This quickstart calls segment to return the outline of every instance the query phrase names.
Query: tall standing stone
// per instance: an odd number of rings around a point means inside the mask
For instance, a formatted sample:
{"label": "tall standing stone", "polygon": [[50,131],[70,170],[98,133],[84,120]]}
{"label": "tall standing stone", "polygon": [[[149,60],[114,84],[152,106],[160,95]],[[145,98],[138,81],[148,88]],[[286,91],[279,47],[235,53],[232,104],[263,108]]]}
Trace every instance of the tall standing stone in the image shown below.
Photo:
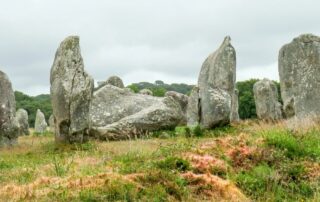
{"label": "tall standing stone", "polygon": [[281,107],[282,107],[278,100],[278,90],[275,83],[272,81],[267,79],[263,79],[263,80],[256,82],[253,87],[254,96],[256,108],[257,115],[259,119],[270,120],[277,120],[282,118],[282,114]]}
{"label": "tall standing stone", "polygon": [[28,135],[30,134],[29,129],[28,117],[28,113],[27,111],[23,109],[18,109],[20,110],[17,110],[16,114],[16,118],[19,124],[19,135]]}
{"label": "tall standing stone", "polygon": [[46,132],[48,124],[47,126],[47,123],[45,119],[45,116],[39,108],[36,113],[35,125],[34,132],[37,133],[41,134],[45,132]]}
{"label": "tall standing stone", "polygon": [[[199,105],[198,109],[199,119],[200,125],[204,128],[211,128],[222,124],[226,124],[230,122],[231,115],[233,108],[233,100],[235,91],[236,69],[236,53],[233,47],[230,42],[230,37],[226,37],[220,47],[206,59],[202,66],[199,77],[198,81],[199,95]],[[190,121],[193,119],[189,118],[188,119],[190,123],[196,121]],[[191,104],[196,105],[192,101]],[[193,97],[197,97],[194,94]],[[192,114],[197,114],[193,112]]]}
{"label": "tall standing stone", "polygon": [[17,138],[19,134],[18,127],[19,125],[15,117],[16,113],[16,106],[14,93],[12,88],[12,84],[7,76],[4,72],[0,71],[0,146],[5,145],[11,145],[16,143],[17,142]]}
{"label": "tall standing stone", "polygon": [[85,72],[83,60],[81,54],[79,42],[79,37],[75,36],[69,36],[60,45],[56,53],[53,65],[52,65],[50,78],[51,88],[51,93],[53,112],[55,119],[55,127],[56,141],[70,143],[79,142],[83,142],[88,139],[89,131],[89,110],[94,84],[93,79]]}
{"label": "tall standing stone", "polygon": [[290,43],[283,46],[279,53],[279,74],[280,78],[281,94],[284,104],[284,111],[287,117],[291,117],[295,115],[298,117],[313,116],[320,116],[320,41],[320,37],[310,34],[304,34],[296,38]]}

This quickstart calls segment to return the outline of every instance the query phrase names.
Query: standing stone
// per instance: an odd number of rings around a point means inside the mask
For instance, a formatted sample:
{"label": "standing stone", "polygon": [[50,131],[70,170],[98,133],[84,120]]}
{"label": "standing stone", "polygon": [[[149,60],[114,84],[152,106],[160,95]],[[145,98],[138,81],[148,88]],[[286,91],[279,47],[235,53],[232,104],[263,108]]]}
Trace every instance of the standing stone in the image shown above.
{"label": "standing stone", "polygon": [[200,101],[199,105],[200,123],[203,128],[211,128],[220,125],[229,123],[233,106],[232,101],[235,91],[236,69],[236,53],[233,47],[230,42],[230,37],[226,37],[220,47],[206,59],[202,66],[199,77],[198,81],[199,93],[199,97]]}
{"label": "standing stone", "polygon": [[47,123],[45,119],[45,115],[42,113],[40,109],[38,109],[36,115],[35,123],[35,127],[34,132],[37,133],[43,134],[42,133],[46,132],[47,128]]}
{"label": "standing stone", "polygon": [[259,119],[270,120],[277,120],[282,118],[281,104],[279,103],[278,98],[278,91],[276,86],[274,82],[267,79],[263,79],[263,80],[256,82],[253,87],[254,96],[256,108],[257,115]]}
{"label": "standing stone", "polygon": [[50,132],[53,132],[54,134],[55,130],[55,124],[54,117],[52,114],[49,118],[49,122],[48,120],[49,124]]}
{"label": "standing stone", "polygon": [[28,113],[27,111],[23,109],[19,109],[16,113],[16,118],[19,124],[19,135],[27,135],[31,134],[29,132]]}
{"label": "standing stone", "polygon": [[56,53],[53,65],[52,64],[50,81],[51,85],[51,93],[53,112],[55,119],[55,126],[56,142],[74,143],[76,142],[80,143],[85,141],[88,139],[89,125],[89,110],[94,84],[93,79],[85,72],[79,44],[79,37],[75,36],[70,36],[61,43]]}
{"label": "standing stone", "polygon": [[296,38],[290,43],[283,46],[279,53],[279,74],[280,78],[281,94],[284,104],[283,108],[287,117],[291,117],[295,115],[298,117],[313,116],[320,116],[320,41],[320,37],[310,34],[304,34]]}
{"label": "standing stone", "polygon": [[139,94],[148,95],[153,96],[153,92],[151,90],[147,89],[143,89],[139,91]]}
{"label": "standing stone", "polygon": [[187,125],[193,127],[198,125],[200,121],[200,109],[199,103],[200,105],[199,96],[199,89],[196,85],[192,90],[188,99],[187,114]]}
{"label": "standing stone", "polygon": [[239,100],[238,102],[239,97],[239,93],[238,89],[235,89],[234,94],[233,92],[232,100],[231,104],[232,104],[231,108],[230,121],[233,122],[238,122],[240,119],[238,111],[239,107]]}
{"label": "standing stone", "polygon": [[12,145],[16,143],[17,142],[17,138],[19,134],[18,127],[19,125],[15,117],[16,113],[16,106],[14,93],[12,88],[12,84],[7,76],[4,72],[0,71],[0,146],[7,145]]}

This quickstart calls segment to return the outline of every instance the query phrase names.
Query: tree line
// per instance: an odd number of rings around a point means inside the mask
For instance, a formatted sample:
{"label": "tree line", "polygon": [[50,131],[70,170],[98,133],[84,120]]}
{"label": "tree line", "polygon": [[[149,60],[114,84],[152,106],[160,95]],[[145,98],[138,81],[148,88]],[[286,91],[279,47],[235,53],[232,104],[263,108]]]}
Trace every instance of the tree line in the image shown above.
{"label": "tree line", "polygon": [[[52,109],[50,95],[46,94],[42,94],[37,96],[30,96],[18,91],[15,91],[17,109],[22,108],[28,111],[29,117],[29,123],[32,128],[34,125],[36,112],[38,108],[44,113],[47,121],[52,113]],[[239,92],[239,115],[241,119],[249,119],[256,118],[256,111],[254,98],[253,91],[253,87],[254,83],[258,81],[258,79],[249,79],[251,80],[241,81],[236,83],[236,86]],[[134,83],[126,87],[131,89],[136,93],[143,89],[148,89],[152,91],[154,96],[163,97],[167,91],[175,91],[184,94],[189,95],[194,85],[191,85],[180,83],[167,84],[160,80],[158,80],[153,83],[145,82]],[[275,82],[278,88],[278,92],[280,92],[280,86],[279,82]],[[281,103],[281,98],[279,95],[279,100]]]}

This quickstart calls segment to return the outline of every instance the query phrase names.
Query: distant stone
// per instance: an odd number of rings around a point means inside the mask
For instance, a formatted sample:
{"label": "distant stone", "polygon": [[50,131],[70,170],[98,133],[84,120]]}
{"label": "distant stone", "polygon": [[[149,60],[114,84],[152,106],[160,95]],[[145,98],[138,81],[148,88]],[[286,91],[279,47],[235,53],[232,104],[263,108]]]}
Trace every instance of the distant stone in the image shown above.
{"label": "distant stone", "polygon": [[19,135],[19,124],[16,119],[15,117],[16,113],[16,105],[14,93],[12,88],[12,84],[7,76],[4,72],[0,71],[0,126],[0,146],[10,146],[16,143]]}
{"label": "distant stone", "polygon": [[143,89],[139,91],[139,94],[148,95],[153,96],[153,92],[151,90],[147,89]]}
{"label": "distant stone", "polygon": [[160,98],[147,95],[133,93],[126,89],[122,89],[111,85],[105,85],[104,87],[94,92],[92,103],[90,108],[91,132],[91,136],[104,140],[113,140],[128,139],[145,135],[149,132],[164,129],[168,129],[173,128],[179,124],[185,118],[180,103],[171,96]]}
{"label": "distant stone", "polygon": [[274,82],[267,79],[263,79],[255,83],[253,89],[256,108],[257,115],[259,119],[268,120],[277,120],[282,118],[282,114],[281,107],[282,107],[278,100],[278,91],[276,86]]}
{"label": "distant stone", "polygon": [[115,86],[120,88],[124,88],[124,86],[123,82],[121,78],[117,76],[112,76],[108,78],[107,81],[104,81],[98,82],[98,89],[104,86],[104,85],[108,85],[107,84]]}
{"label": "distant stone", "polygon": [[55,132],[57,142],[73,143],[82,143],[88,139],[89,125],[89,110],[94,84],[93,79],[84,71],[84,65],[80,50],[79,41],[79,37],[75,36],[70,36],[61,43],[56,53],[53,65],[52,64],[50,81],[51,85],[51,94],[53,110],[53,114],[55,118],[56,131]]}
{"label": "distant stone", "polygon": [[50,132],[53,132],[54,134],[55,130],[55,124],[54,117],[52,114],[49,118],[49,122],[48,120],[49,124]]}
{"label": "distant stone", "polygon": [[36,114],[35,125],[34,132],[37,133],[41,133],[39,134],[46,132],[47,128],[47,126],[48,126],[46,121],[45,118],[44,114],[42,113],[40,109],[38,109]]}
{"label": "distant stone", "polygon": [[196,85],[192,90],[188,99],[187,114],[187,125],[193,127],[199,125],[200,119],[200,111],[199,107],[200,107],[199,89]]}
{"label": "distant stone", "polygon": [[[194,117],[188,117],[189,123],[193,125],[196,121],[196,111],[198,110],[200,124],[202,128],[213,128],[213,127],[229,123],[231,118],[235,116],[234,114],[231,117],[231,113],[235,113],[235,109],[231,109],[237,105],[232,103],[234,100],[236,73],[236,52],[230,42],[230,37],[226,37],[220,47],[206,59],[202,66],[199,77],[198,82],[199,93],[198,94],[198,107],[193,110],[189,111],[189,115]],[[197,105],[194,100],[190,102],[193,107]],[[192,98],[196,98],[195,92],[193,92]]]}
{"label": "distant stone", "polygon": [[124,88],[124,86],[123,82],[120,77],[116,76],[111,76],[106,82],[106,84],[112,85],[120,88]]}
{"label": "distant stone", "polygon": [[232,104],[231,108],[230,121],[232,122],[236,122],[240,121],[239,113],[238,112],[239,106],[238,102],[239,103],[238,99],[239,95],[239,92],[236,88],[232,96],[232,98],[231,104]]}
{"label": "distant stone", "polygon": [[19,124],[19,135],[28,135],[30,134],[29,129],[28,117],[28,113],[27,111],[23,109],[19,109],[16,113],[16,118]]}
{"label": "distant stone", "polygon": [[284,104],[283,109],[286,117],[290,117],[294,116],[301,117],[311,116],[320,117],[320,41],[320,37],[310,34],[303,34],[296,38],[290,43],[283,46],[279,53],[279,70],[281,91],[281,95]]}

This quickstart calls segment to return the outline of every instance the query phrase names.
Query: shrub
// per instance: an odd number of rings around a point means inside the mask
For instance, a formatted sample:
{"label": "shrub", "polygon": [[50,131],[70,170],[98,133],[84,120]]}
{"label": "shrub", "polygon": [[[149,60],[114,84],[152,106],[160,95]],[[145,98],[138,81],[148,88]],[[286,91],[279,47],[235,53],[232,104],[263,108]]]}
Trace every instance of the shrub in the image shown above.
{"label": "shrub", "polygon": [[146,195],[148,196],[147,201],[172,201],[172,197],[179,201],[183,201],[182,199],[185,197],[187,193],[186,188],[186,181],[178,175],[175,174],[171,172],[167,172],[166,170],[153,170],[148,173],[147,173],[143,176],[138,177],[138,181],[146,188],[142,190],[142,194]]}
{"label": "shrub", "polygon": [[192,137],[191,129],[189,127],[185,127],[185,137],[188,138]]}
{"label": "shrub", "polygon": [[196,138],[197,137],[203,137],[204,135],[204,133],[200,125],[197,125],[193,130],[193,132]]}
{"label": "shrub", "polygon": [[173,170],[186,171],[190,169],[190,163],[187,161],[183,159],[175,157],[169,157],[156,163],[158,168],[168,170]]}

